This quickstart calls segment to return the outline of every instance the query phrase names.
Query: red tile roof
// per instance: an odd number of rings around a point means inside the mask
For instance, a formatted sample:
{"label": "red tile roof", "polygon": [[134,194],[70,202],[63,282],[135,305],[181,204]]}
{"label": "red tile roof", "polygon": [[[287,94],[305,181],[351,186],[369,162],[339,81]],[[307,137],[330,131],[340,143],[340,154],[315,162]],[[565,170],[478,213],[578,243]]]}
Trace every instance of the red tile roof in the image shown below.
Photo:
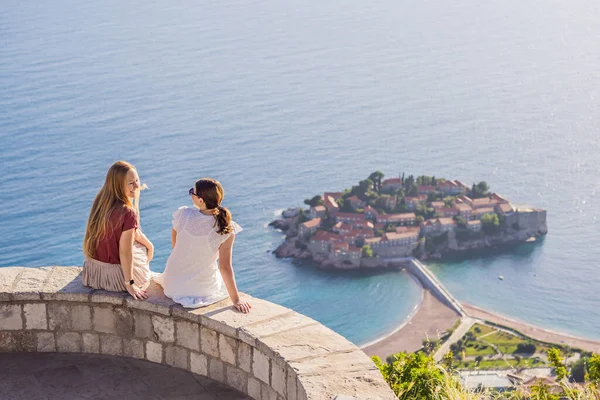
{"label": "red tile roof", "polygon": [[330,242],[342,240],[342,236],[335,233],[319,230],[312,236],[311,241],[323,241]]}
{"label": "red tile roof", "polygon": [[382,184],[383,186],[388,185],[395,185],[402,184],[402,180],[399,178],[391,178],[383,181]]}
{"label": "red tile roof", "polygon": [[311,228],[320,226],[321,222],[321,218],[314,218],[314,219],[307,221],[302,224],[305,228]]}
{"label": "red tile roof", "polygon": [[482,207],[484,208],[479,208],[473,211],[474,214],[482,214],[491,213],[495,213],[495,211],[493,207]]}
{"label": "red tile roof", "polygon": [[393,232],[386,232],[384,235],[385,240],[396,240],[418,236],[416,233],[412,232],[399,233]]}
{"label": "red tile roof", "polygon": [[334,212],[333,215],[336,219],[337,217],[342,218],[350,218],[356,220],[364,220],[364,214],[356,213],[350,213],[338,212]]}
{"label": "red tile roof", "polygon": [[472,211],[472,207],[469,205],[465,203],[456,203],[455,206],[455,208],[462,212],[468,211]]}

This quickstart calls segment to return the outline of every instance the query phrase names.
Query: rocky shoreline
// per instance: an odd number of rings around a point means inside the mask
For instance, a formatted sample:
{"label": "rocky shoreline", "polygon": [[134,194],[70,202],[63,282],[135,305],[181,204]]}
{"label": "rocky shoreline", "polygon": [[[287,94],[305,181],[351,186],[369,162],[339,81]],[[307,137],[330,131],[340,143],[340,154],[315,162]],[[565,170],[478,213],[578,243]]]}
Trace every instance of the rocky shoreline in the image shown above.
{"label": "rocky shoreline", "polygon": [[[369,269],[401,268],[412,257],[405,257],[404,261],[397,257],[392,259],[376,257],[361,261],[360,266],[352,265],[332,260],[328,257],[312,253],[306,246],[307,242],[301,238],[298,228],[301,213],[307,211],[300,208],[289,208],[282,213],[282,217],[269,223],[270,226],[285,233],[285,239],[272,253],[278,258],[291,258],[301,260],[311,260],[321,268],[344,269]],[[421,241],[415,252],[416,259],[425,260],[441,260],[457,256],[466,256],[475,252],[488,249],[500,249],[518,245],[529,240],[542,237],[548,232],[545,223],[539,226],[525,230],[508,229],[496,235],[485,236],[481,238],[468,240],[458,240],[454,231],[448,234],[447,242],[429,251],[425,251],[424,246],[425,242]]]}

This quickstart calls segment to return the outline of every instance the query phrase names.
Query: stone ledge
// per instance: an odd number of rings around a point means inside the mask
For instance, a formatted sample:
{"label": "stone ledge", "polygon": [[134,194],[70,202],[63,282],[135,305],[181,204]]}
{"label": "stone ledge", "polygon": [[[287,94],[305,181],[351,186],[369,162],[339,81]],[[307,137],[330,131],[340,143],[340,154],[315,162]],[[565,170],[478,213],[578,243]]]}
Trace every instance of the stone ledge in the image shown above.
{"label": "stone ledge", "polygon": [[396,398],[369,358],[352,343],[312,319],[281,306],[244,294],[243,298],[253,303],[252,313],[240,314],[225,300],[200,309],[187,310],[163,295],[160,285],[152,283],[148,290],[149,300],[135,301],[125,293],[112,293],[84,287],[81,280],[81,267],[55,267],[37,268],[15,267],[0,268],[0,351],[86,352],[138,358],[192,371],[230,385],[256,399],[298,400],[343,398],[392,400]]}

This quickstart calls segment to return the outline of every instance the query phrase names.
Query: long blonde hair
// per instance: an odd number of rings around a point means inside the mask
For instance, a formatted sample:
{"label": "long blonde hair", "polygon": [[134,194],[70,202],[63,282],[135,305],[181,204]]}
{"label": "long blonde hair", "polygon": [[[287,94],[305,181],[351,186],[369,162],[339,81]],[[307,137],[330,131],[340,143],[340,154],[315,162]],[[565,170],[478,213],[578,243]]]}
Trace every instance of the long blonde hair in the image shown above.
{"label": "long blonde hair", "polygon": [[107,234],[109,230],[110,216],[115,209],[126,207],[135,210],[136,215],[139,223],[139,190],[136,190],[136,194],[133,204],[130,200],[125,191],[127,173],[131,170],[136,170],[133,165],[125,161],[116,161],[109,169],[106,176],[105,183],[96,196],[91,208],[83,244],[83,252],[86,257],[94,258],[96,255],[96,248],[98,241],[104,238]]}

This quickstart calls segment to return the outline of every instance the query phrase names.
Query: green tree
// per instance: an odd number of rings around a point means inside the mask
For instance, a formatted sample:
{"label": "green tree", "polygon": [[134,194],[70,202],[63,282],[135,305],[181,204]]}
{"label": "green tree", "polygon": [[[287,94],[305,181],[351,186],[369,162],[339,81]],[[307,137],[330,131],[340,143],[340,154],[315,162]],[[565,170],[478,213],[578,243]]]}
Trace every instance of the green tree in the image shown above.
{"label": "green tree", "polygon": [[374,184],[372,180],[368,179],[359,182],[359,193],[356,194],[360,196],[359,197],[366,195],[368,193],[373,190]]}
{"label": "green tree", "polygon": [[526,354],[534,354],[537,349],[535,344],[530,342],[522,342],[517,345],[517,347],[513,353]]}
{"label": "green tree", "polygon": [[550,363],[554,368],[557,381],[562,381],[567,375],[567,370],[564,364],[564,362],[560,354],[560,350],[556,348],[552,348],[547,351],[548,359]]}
{"label": "green tree", "polygon": [[459,228],[466,229],[467,227],[467,221],[464,217],[460,216],[455,216],[454,219],[458,227]]}
{"label": "green tree", "polygon": [[549,386],[540,381],[531,387],[531,396],[526,398],[538,400],[560,400],[560,395],[556,394],[551,394]]}
{"label": "green tree", "polygon": [[362,246],[362,256],[368,258],[372,258],[374,254],[370,246],[366,244]]}
{"label": "green tree", "polygon": [[383,172],[377,171],[376,171],[370,174],[368,179],[372,181],[374,183],[374,187],[376,191],[380,191],[381,189],[382,180],[384,176]]}
{"label": "green tree", "polygon": [[586,376],[586,380],[596,385],[600,385],[600,355],[595,354],[591,356],[587,363],[587,368],[588,372]]}
{"label": "green tree", "polygon": [[305,199],[304,202],[306,204],[312,207],[325,204],[324,203],[324,201],[322,197],[323,196],[317,195],[310,199]]}
{"label": "green tree", "polygon": [[448,377],[445,377],[440,368],[436,366],[432,357],[421,353],[397,353],[384,365],[378,357],[373,357],[373,360],[381,372],[386,381],[400,400],[427,399],[433,399],[444,389],[448,382]]}
{"label": "green tree", "polygon": [[497,214],[493,214],[489,213],[491,214],[484,214],[481,218],[482,228],[486,233],[491,234],[492,234],[498,231],[499,225],[499,220]]}
{"label": "green tree", "polygon": [[483,359],[483,356],[482,355],[478,355],[475,359],[476,363],[479,365]]}
{"label": "green tree", "polygon": [[454,356],[452,352],[453,351],[449,351],[443,355],[442,358],[442,364],[446,370],[446,371],[450,372],[453,370]]}
{"label": "green tree", "polygon": [[488,185],[485,181],[482,181],[477,184],[473,184],[471,190],[470,197],[474,199],[479,198],[481,198],[487,196],[489,190],[489,186]]}
{"label": "green tree", "polygon": [[582,357],[574,363],[571,369],[571,376],[574,381],[581,383],[585,381],[586,377],[586,367],[590,357]]}

